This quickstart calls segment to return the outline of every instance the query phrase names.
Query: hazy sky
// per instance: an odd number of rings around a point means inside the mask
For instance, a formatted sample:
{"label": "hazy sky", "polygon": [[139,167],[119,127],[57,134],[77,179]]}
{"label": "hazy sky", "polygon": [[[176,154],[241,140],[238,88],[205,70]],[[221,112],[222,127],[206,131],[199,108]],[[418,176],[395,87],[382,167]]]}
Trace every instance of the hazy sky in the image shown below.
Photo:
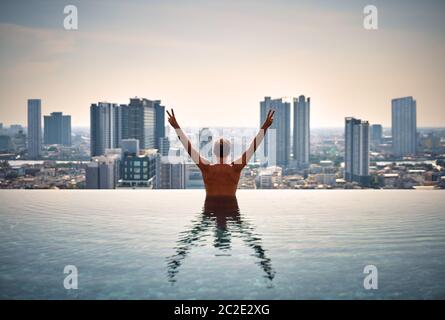
{"label": "hazy sky", "polygon": [[[43,115],[57,110],[72,115],[73,126],[89,125],[89,107],[92,102],[103,101],[126,103],[130,97],[136,96],[162,100],[167,107],[175,106],[179,123],[185,126],[259,126],[259,102],[264,96],[287,97],[303,94],[312,98],[311,126],[343,126],[344,116],[354,116],[387,126],[391,123],[390,98],[411,95],[418,101],[418,126],[445,126],[445,1],[370,1],[323,1],[319,0],[301,1],[117,1],[111,0],[67,1],[46,1],[0,0],[0,122],[26,124],[26,103],[28,98],[42,98]],[[66,31],[63,27],[63,7],[68,4],[77,5],[79,15],[79,31]],[[376,5],[379,11],[379,30],[371,31],[363,29],[363,7],[368,4]]]}

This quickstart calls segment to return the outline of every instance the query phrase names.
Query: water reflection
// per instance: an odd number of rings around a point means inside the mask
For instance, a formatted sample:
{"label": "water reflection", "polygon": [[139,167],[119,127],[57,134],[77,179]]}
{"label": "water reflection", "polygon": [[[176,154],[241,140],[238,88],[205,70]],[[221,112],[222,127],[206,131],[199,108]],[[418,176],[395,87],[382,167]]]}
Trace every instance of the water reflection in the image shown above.
{"label": "water reflection", "polygon": [[261,239],[259,235],[255,233],[255,228],[247,221],[243,219],[240,213],[236,197],[207,197],[205,201],[202,213],[194,220],[192,220],[192,226],[187,230],[181,232],[175,248],[176,253],[167,258],[168,266],[168,277],[170,282],[176,282],[175,278],[183,261],[194,246],[195,247],[203,245],[205,238],[213,233],[214,239],[213,246],[221,251],[221,255],[230,255],[232,243],[232,237],[237,237],[243,240],[246,246],[253,250],[253,255],[257,260],[255,263],[261,267],[265,274],[264,277],[270,281],[274,280],[275,272],[272,267],[271,259],[266,256],[266,251],[261,244]]}

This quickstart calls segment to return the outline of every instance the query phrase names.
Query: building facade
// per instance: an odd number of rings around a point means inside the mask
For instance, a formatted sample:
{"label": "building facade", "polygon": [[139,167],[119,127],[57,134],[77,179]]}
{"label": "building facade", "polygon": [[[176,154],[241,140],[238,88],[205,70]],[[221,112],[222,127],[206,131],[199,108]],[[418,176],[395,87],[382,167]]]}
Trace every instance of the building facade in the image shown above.
{"label": "building facade", "polygon": [[48,116],[44,116],[44,144],[57,144],[67,146],[71,146],[71,116],[65,115],[61,112],[53,112]]}
{"label": "building facade", "polygon": [[28,157],[31,159],[36,159],[40,158],[41,154],[42,146],[42,138],[41,115],[41,99],[29,99],[28,102],[28,134],[27,132],[28,138],[28,146],[27,144],[28,152]]}
{"label": "building facade", "polygon": [[165,127],[164,123],[165,119],[164,110],[164,106],[161,106],[159,100],[154,101],[146,99],[132,98],[128,105],[123,104],[119,105],[113,103],[101,102],[97,104],[92,104],[90,109],[91,137],[91,156],[103,155],[108,148],[120,148],[122,144],[122,140],[131,139],[137,139],[141,149],[160,149],[160,139],[165,137]]}
{"label": "building facade", "polygon": [[91,157],[100,156],[105,154],[106,149],[110,149],[119,147],[116,138],[116,113],[117,105],[113,103],[103,102],[98,102],[100,103],[90,105],[90,135],[91,153]]}
{"label": "building facade", "polygon": [[363,185],[368,185],[370,180],[369,173],[369,122],[349,117],[345,119],[345,180],[351,182],[356,182]]}
{"label": "building facade", "polygon": [[152,149],[156,147],[155,139],[156,113],[153,101],[147,99],[131,98],[128,107],[128,131],[129,133],[128,138],[138,139],[142,149]]}
{"label": "building facade", "polygon": [[157,164],[156,181],[156,189],[186,189],[186,167],[184,163],[170,163],[167,161],[163,161],[160,156],[159,166]]}
{"label": "building facade", "polygon": [[129,186],[141,186],[148,187],[153,186],[156,175],[156,163],[158,155],[154,153],[147,153],[143,155],[127,154],[122,158],[120,167],[121,169],[120,175],[121,179],[121,184]]}
{"label": "building facade", "polygon": [[417,134],[416,107],[416,101],[411,97],[402,97],[404,98],[392,99],[392,130],[393,152],[394,155],[399,157],[408,156],[413,156],[416,154]]}
{"label": "building facade", "polygon": [[284,99],[271,99],[271,97],[265,97],[263,101],[260,102],[260,127],[266,118],[269,110],[275,110],[274,120],[265,137],[263,146],[267,160],[269,166],[274,165],[285,167],[288,165],[290,156],[290,103],[282,101]]}
{"label": "building facade", "polygon": [[101,156],[97,157],[93,157],[92,161],[87,164],[86,171],[86,189],[115,189],[117,184],[118,178],[117,171],[118,165],[118,161],[117,157],[111,156]]}
{"label": "building facade", "polygon": [[160,137],[159,140],[159,148],[158,150],[161,156],[167,156],[169,155],[170,145],[170,141],[168,137]]}
{"label": "building facade", "polygon": [[377,146],[381,144],[382,143],[383,133],[382,125],[378,124],[374,124],[370,126],[371,143],[372,145]]}
{"label": "building facade", "polygon": [[293,110],[294,114],[293,129],[293,158],[299,168],[306,168],[309,166],[310,150],[310,99],[308,96],[307,100],[304,95],[302,95],[295,99],[294,100],[294,106]]}
{"label": "building facade", "polygon": [[139,155],[140,149],[139,144],[139,140],[135,139],[123,139],[121,142],[121,149],[123,156],[126,154],[128,154]]}
{"label": "building facade", "polygon": [[155,100],[154,102],[155,114],[155,148],[159,150],[161,149],[161,144],[162,140],[160,140],[166,136],[165,131],[165,107],[161,105],[161,101],[159,100]]}

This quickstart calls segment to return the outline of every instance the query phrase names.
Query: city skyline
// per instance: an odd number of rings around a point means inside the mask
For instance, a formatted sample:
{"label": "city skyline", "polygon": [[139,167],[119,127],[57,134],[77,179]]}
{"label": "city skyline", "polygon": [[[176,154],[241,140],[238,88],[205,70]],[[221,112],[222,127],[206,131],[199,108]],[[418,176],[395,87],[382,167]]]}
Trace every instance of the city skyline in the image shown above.
{"label": "city skyline", "polygon": [[[440,14],[445,4],[439,1],[431,1],[429,6],[409,1],[377,4],[380,19],[378,30],[371,31],[363,29],[363,8],[367,3],[360,1],[331,5],[317,1],[294,3],[283,1],[279,3],[247,2],[240,4],[230,1],[214,4],[178,3],[174,6],[159,3],[135,1],[129,6],[114,1],[100,2],[72,1],[79,9],[79,31],[63,30],[63,5],[42,1],[28,2],[1,3],[0,18],[0,38],[3,43],[0,62],[3,71],[0,77],[0,122],[5,124],[25,123],[26,98],[34,97],[42,98],[42,113],[47,114],[54,108],[72,116],[73,127],[88,126],[88,107],[92,101],[125,101],[128,96],[147,96],[162,99],[166,107],[175,107],[185,126],[209,126],[255,127],[258,119],[257,101],[266,96],[282,97],[303,92],[313,99],[311,128],[326,127],[342,127],[344,114],[362,117],[386,127],[390,126],[390,107],[392,98],[413,95],[422,107],[418,115],[419,125],[425,127],[439,127],[445,124],[443,105],[445,98],[441,85],[444,81],[445,65],[441,57],[445,55],[445,46],[442,40],[445,24]],[[120,21],[112,25],[108,21]]]}
{"label": "city skyline", "polygon": [[[64,113],[62,109],[58,108],[56,112],[54,108],[48,107],[44,108],[44,101],[39,98],[27,98],[24,108],[25,122],[17,122],[9,123],[1,120],[0,123],[4,128],[14,128],[18,126],[23,128],[27,128],[27,104],[29,100],[39,100],[41,103],[41,110],[48,110],[44,112],[41,111],[42,114],[46,113],[48,114],[61,112]],[[411,97],[411,95],[403,96],[404,97],[391,98],[387,107],[389,114],[387,119],[381,123],[368,121],[372,124],[376,124],[381,125],[383,129],[387,130],[392,128],[392,101]],[[310,117],[310,129],[336,129],[340,130],[344,129],[344,119],[345,115],[359,117],[353,113],[347,113],[338,116],[342,116],[342,123],[337,125],[327,126],[312,126],[312,117]],[[91,101],[86,111],[89,119],[87,124],[77,125],[71,125],[71,128],[82,129],[90,128],[90,109],[92,104]],[[416,115],[417,121],[417,129],[440,128],[445,128],[445,124],[429,126],[421,123],[419,124],[418,110]],[[258,120],[257,123],[250,126],[231,126],[217,125],[213,127],[217,128],[258,128]],[[111,102],[107,99],[103,99],[96,103],[98,104],[108,104],[118,106],[125,106],[129,103],[117,103]],[[273,100],[282,100],[283,102],[287,102],[293,105],[293,100],[299,98],[293,98],[289,96],[284,97],[278,97]],[[204,128],[207,126],[198,124],[196,126],[184,125],[184,128]],[[138,99],[145,99],[138,96],[128,98],[125,100]],[[44,127],[43,122],[44,118],[42,115],[42,131]],[[165,108],[169,108],[169,106],[160,106]],[[293,125],[291,129],[293,136]],[[163,128],[168,127],[168,123]],[[156,102],[161,100],[152,100]],[[42,135],[43,137],[43,130]]]}

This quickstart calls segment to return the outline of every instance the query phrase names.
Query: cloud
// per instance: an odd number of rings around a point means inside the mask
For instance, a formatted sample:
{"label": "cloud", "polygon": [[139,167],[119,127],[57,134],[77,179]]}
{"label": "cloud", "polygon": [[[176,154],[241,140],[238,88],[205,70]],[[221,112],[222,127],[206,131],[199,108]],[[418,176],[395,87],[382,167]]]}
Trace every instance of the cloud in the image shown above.
{"label": "cloud", "polygon": [[71,53],[75,48],[75,38],[67,31],[39,28],[31,28],[14,24],[0,23],[0,41],[2,45],[0,52],[0,65],[4,73],[13,72],[21,72],[26,70],[30,71],[33,70],[43,72],[49,72],[56,69],[62,62],[65,55]]}

